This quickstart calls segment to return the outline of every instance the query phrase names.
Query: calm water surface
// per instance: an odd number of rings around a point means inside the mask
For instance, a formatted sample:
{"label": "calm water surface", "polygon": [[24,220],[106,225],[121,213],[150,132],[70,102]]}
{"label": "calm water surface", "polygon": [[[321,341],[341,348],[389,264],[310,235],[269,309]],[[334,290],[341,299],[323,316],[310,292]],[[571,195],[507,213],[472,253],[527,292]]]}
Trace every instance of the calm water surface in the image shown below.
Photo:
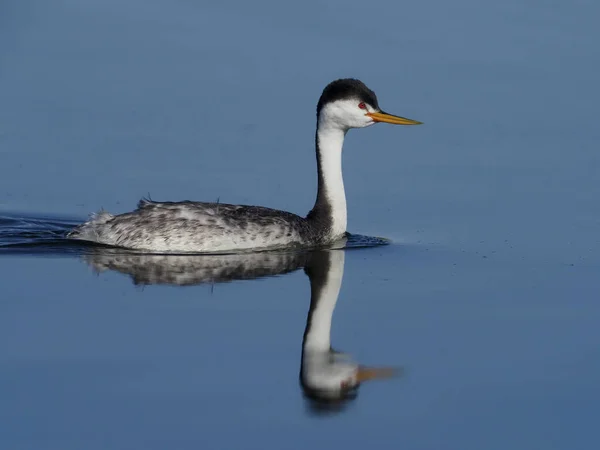
{"label": "calm water surface", "polygon": [[[596,449],[600,366],[600,207],[600,130],[597,125],[600,7],[596,2],[475,1],[365,4],[354,0],[288,4],[272,1],[77,1],[7,0],[0,10],[0,449],[316,448],[503,449]],[[311,208],[316,190],[314,146],[315,107],[321,90],[332,78],[356,76],[376,91],[384,110],[425,122],[421,127],[377,126],[347,134],[344,167],[351,233],[392,239],[390,244],[312,253],[230,257],[146,257],[94,247],[64,245],[61,233],[101,207],[115,213],[129,211],[148,192],[157,200],[214,200],[265,205],[303,214]],[[331,346],[363,365],[398,367],[398,377],[366,382],[343,402],[325,405],[311,397],[302,378],[304,332],[317,304],[336,306],[331,321]],[[317,288],[342,275],[340,292]]]}

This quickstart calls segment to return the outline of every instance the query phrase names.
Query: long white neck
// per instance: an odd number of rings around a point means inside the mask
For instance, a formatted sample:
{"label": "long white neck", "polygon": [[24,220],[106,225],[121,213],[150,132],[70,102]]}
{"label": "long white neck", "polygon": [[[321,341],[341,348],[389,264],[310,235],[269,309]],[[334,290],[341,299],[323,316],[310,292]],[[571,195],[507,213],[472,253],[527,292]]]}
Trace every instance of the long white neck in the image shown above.
{"label": "long white neck", "polygon": [[318,191],[315,206],[310,214],[321,222],[326,223],[333,237],[339,237],[346,231],[347,223],[347,207],[342,172],[342,149],[346,131],[324,120],[319,120],[316,137],[318,172]]}
{"label": "long white neck", "polygon": [[320,273],[311,278],[311,310],[308,317],[306,333],[304,343],[304,352],[329,352],[331,345],[331,326],[333,313],[336,305],[341,287],[344,270],[344,262],[345,256],[344,251],[332,251],[328,253],[329,262],[326,274]]}

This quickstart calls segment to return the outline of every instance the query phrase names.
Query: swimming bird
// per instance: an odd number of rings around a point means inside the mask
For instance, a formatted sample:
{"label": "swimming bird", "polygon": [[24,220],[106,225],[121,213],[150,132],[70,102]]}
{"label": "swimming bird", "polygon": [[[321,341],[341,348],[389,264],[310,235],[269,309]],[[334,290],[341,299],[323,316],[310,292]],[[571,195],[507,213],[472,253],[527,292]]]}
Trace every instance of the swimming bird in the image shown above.
{"label": "swimming bird", "polygon": [[316,247],[331,244],[346,234],[347,222],[347,209],[342,172],[342,150],[345,136],[350,129],[367,127],[379,122],[400,125],[417,125],[421,122],[389,114],[381,110],[375,93],[360,80],[347,78],[333,81],[325,87],[317,104],[316,150],[318,178],[317,195],[314,206],[305,218],[289,212],[258,206],[189,201],[171,202],[157,202],[146,199],[141,200],[134,211],[118,215],[113,215],[105,211],[90,215],[90,220],[78,226],[68,234],[69,238],[158,253],[213,252],[229,252],[294,247]]}

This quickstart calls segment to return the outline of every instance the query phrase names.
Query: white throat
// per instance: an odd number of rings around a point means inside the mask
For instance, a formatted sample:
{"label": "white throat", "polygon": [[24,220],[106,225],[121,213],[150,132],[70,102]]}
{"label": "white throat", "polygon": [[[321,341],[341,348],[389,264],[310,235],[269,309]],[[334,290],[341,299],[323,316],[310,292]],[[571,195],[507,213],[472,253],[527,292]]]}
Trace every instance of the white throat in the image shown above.
{"label": "white throat", "polygon": [[347,226],[347,208],[342,171],[342,151],[344,139],[346,131],[330,123],[326,120],[320,120],[317,132],[317,143],[319,147],[319,152],[318,156],[322,178],[319,183],[319,189],[317,201],[326,199],[329,206],[332,220],[331,229],[332,234],[337,237],[345,233]]}

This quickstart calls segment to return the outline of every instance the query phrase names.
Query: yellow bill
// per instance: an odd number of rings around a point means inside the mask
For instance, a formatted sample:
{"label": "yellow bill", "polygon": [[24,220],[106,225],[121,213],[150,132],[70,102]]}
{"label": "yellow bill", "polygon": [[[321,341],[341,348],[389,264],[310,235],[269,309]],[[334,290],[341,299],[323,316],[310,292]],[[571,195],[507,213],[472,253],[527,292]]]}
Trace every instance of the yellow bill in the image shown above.
{"label": "yellow bill", "polygon": [[366,115],[372,118],[376,122],[381,122],[393,124],[404,125],[418,125],[423,123],[421,122],[402,117],[389,114],[382,111],[380,112],[370,113],[366,113]]}

